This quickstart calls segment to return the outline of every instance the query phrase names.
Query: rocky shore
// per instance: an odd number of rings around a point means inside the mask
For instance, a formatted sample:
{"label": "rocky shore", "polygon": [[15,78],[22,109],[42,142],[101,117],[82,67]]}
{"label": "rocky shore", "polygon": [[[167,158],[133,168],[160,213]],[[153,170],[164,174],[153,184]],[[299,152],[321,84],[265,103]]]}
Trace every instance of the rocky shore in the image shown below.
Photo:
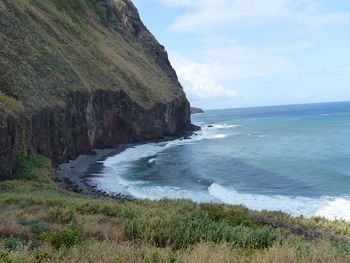
{"label": "rocky shore", "polygon": [[[131,201],[136,199],[132,195],[119,193],[111,193],[98,189],[96,186],[89,183],[89,179],[100,172],[103,166],[100,162],[111,156],[117,155],[128,148],[139,145],[141,143],[126,143],[124,144],[120,144],[113,148],[103,149],[94,149],[88,154],[80,155],[75,159],[59,165],[56,171],[54,181],[61,187],[67,190],[77,193],[89,196],[93,198],[104,197],[108,197],[116,199],[123,199]],[[142,143],[148,143],[174,140],[180,138],[187,139],[201,128],[194,125],[192,125],[191,129],[183,132],[177,136],[166,137],[163,139],[146,141]]]}
{"label": "rocky shore", "polygon": [[101,167],[99,161],[104,161],[107,157],[118,154],[127,148],[133,146],[130,144],[123,144],[113,149],[97,149],[92,151],[91,154],[85,155],[81,155],[77,158],[66,163],[61,164],[56,171],[55,176],[55,180],[58,185],[63,188],[76,193],[87,195],[94,198],[101,197],[105,196],[110,197],[117,199],[122,199],[133,200],[134,198],[130,196],[119,194],[113,194],[102,191],[96,188],[96,186],[90,185],[87,180],[93,173],[98,171]]}

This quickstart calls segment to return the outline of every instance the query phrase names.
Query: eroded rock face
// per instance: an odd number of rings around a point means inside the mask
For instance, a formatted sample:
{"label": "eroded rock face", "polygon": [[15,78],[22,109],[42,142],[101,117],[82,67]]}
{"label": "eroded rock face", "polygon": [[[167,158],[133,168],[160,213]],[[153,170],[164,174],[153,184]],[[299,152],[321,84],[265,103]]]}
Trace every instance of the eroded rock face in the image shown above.
{"label": "eroded rock face", "polygon": [[[130,142],[137,142],[180,135],[184,131],[192,128],[190,121],[190,107],[182,88],[170,63],[164,47],[159,44],[142,23],[135,7],[130,0],[96,0],[97,5],[79,7],[87,16],[77,16],[59,6],[54,10],[50,10],[53,6],[27,0],[20,1],[0,0],[0,179],[9,178],[15,168],[17,156],[33,152],[49,157],[56,163],[60,163],[97,148],[112,147],[119,143]],[[7,102],[7,97],[24,107],[20,110],[12,109]],[[81,0],[82,3],[92,1]]]}
{"label": "eroded rock face", "polygon": [[95,148],[107,148],[112,147],[119,143],[136,142],[175,136],[181,136],[182,132],[192,128],[188,119],[184,118],[188,113],[188,102],[177,100],[169,104],[157,104],[153,108],[146,110],[134,102],[123,92],[114,92],[101,90],[94,93],[86,93],[76,92],[69,95],[66,109],[48,109],[38,112],[29,118],[16,118],[12,116],[8,117],[5,126],[0,128],[1,160],[0,178],[7,178],[11,173],[16,161],[16,149],[37,153],[51,158],[56,163],[61,163],[75,157],[79,154],[88,153]]}

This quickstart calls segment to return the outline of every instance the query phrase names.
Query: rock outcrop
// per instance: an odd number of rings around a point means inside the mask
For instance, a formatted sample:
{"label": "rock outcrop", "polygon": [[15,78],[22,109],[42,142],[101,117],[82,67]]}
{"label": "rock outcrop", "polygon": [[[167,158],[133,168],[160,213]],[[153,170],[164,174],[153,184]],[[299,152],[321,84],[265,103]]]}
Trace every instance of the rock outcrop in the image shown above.
{"label": "rock outcrop", "polygon": [[192,128],[190,121],[190,107],[183,90],[169,61],[165,48],[161,46],[143,24],[135,7],[130,0],[26,0],[20,1],[0,0],[0,179],[9,178],[14,170],[18,156],[30,153],[37,153],[50,158],[56,163],[62,163],[94,148],[112,147],[119,143],[159,139],[169,136],[177,136],[186,130]]}
{"label": "rock outcrop", "polygon": [[203,113],[205,112],[200,108],[194,107],[190,107],[190,114],[194,114]]}

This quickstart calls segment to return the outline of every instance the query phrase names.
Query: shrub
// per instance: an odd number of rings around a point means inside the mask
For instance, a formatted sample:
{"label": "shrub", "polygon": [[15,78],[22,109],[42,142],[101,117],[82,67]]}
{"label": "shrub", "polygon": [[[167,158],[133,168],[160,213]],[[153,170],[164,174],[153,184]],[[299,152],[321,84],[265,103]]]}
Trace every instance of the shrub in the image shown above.
{"label": "shrub", "polygon": [[218,205],[214,204],[200,204],[200,209],[206,213],[207,213],[210,219],[216,222],[218,222],[226,220],[229,225],[232,226],[237,226],[242,225],[252,227],[257,227],[257,225],[253,222],[254,221],[250,218],[244,213],[240,211],[225,210],[223,206]]}
{"label": "shrub", "polygon": [[127,238],[137,239],[153,243],[159,247],[165,247],[170,246],[176,249],[181,249],[202,242],[227,242],[232,243],[234,247],[249,248],[266,248],[272,245],[276,238],[275,230],[268,228],[260,228],[254,229],[249,227],[241,226],[232,227],[224,221],[220,222],[214,222],[206,215],[202,215],[198,213],[190,212],[183,214],[171,217],[155,217],[151,218],[146,216],[127,220],[124,223],[124,232]]}
{"label": "shrub", "polygon": [[8,181],[4,182],[0,182],[0,192],[8,192],[14,189],[14,185],[10,182]]}
{"label": "shrub", "polygon": [[51,161],[48,159],[42,156],[35,154],[30,154],[26,156],[19,156],[17,160],[17,167],[14,173],[14,178],[24,180],[31,180],[35,181],[48,183],[51,169]]}
{"label": "shrub", "polygon": [[88,203],[83,203],[83,204],[77,207],[77,212],[84,215],[89,214],[96,214],[100,213],[100,209],[99,206],[90,202],[86,202]]}
{"label": "shrub", "polygon": [[234,234],[232,240],[234,242],[234,246],[246,249],[263,249],[272,246],[277,237],[275,230],[270,228],[255,228],[253,229],[248,227],[242,226],[236,226],[238,227],[234,227]]}
{"label": "shrub", "polygon": [[336,254],[346,255],[350,255],[350,242],[333,242],[332,245],[332,247]]}
{"label": "shrub", "polygon": [[8,252],[1,252],[0,250],[0,262],[5,263],[12,263],[12,261],[10,257],[9,256]]}
{"label": "shrub", "polygon": [[39,221],[33,221],[32,223],[31,221],[30,231],[34,234],[38,234],[47,233],[51,232],[51,228],[46,223]]}
{"label": "shrub", "polygon": [[42,235],[43,238],[51,243],[52,246],[56,249],[58,249],[62,247],[70,248],[75,245],[80,244],[83,240],[79,233],[77,231],[69,230],[62,230],[64,231],[60,231],[52,233],[46,233]]}
{"label": "shrub", "polygon": [[39,251],[36,251],[35,254],[35,261],[36,259],[35,263],[49,262],[50,256],[48,253]]}
{"label": "shrub", "polygon": [[48,212],[47,216],[47,220],[50,222],[60,223],[64,224],[68,224],[72,223],[76,221],[76,217],[74,212],[72,210],[59,208],[51,208]]}
{"label": "shrub", "polygon": [[8,238],[4,239],[4,248],[8,251],[16,251],[20,250],[24,248],[26,244],[26,242],[20,239],[11,237],[12,238]]}

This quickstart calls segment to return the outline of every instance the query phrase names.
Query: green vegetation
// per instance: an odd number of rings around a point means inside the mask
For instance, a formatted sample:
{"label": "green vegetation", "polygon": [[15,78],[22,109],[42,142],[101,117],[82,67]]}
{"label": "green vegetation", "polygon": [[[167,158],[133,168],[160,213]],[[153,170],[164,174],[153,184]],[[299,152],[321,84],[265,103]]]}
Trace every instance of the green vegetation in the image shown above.
{"label": "green vegetation", "polygon": [[49,183],[50,179],[47,175],[50,173],[51,169],[51,161],[48,159],[38,155],[32,154],[31,155],[25,156],[20,156],[18,157],[18,161],[14,175],[15,179],[28,180],[34,180],[38,182],[42,182]]}
{"label": "green vegetation", "polygon": [[0,108],[2,108],[5,112],[10,114],[15,115],[19,113],[24,110],[23,104],[19,101],[12,97],[8,96],[4,93],[0,91]]}
{"label": "green vegetation", "polygon": [[52,233],[45,233],[41,235],[42,239],[49,241],[52,246],[56,249],[60,249],[61,247],[70,248],[75,245],[81,244],[83,240],[82,238],[78,232],[73,230],[61,230],[63,231],[59,231]]}
{"label": "green vegetation", "polygon": [[43,55],[49,55],[49,52],[47,48],[43,46],[38,45],[34,47],[36,48],[36,50]]}
{"label": "green vegetation", "polygon": [[[128,23],[129,19],[125,13],[136,14],[136,9],[124,10],[119,0],[115,0],[113,4],[107,8],[100,4],[95,0],[34,0],[6,1],[0,0],[2,10],[6,13],[7,20],[13,21],[13,27],[3,27],[0,33],[1,37],[0,48],[6,54],[12,54],[2,60],[0,67],[2,78],[0,88],[4,93],[0,95],[0,107],[11,105],[15,102],[25,102],[26,112],[30,113],[39,111],[47,108],[60,109],[65,106],[67,95],[78,90],[82,92],[91,93],[97,90],[103,90],[117,92],[122,90],[135,102],[144,108],[149,109],[158,103],[170,103],[177,99],[184,99],[184,94],[177,82],[170,79],[168,69],[160,67],[157,62],[163,57],[150,59],[154,55],[150,50],[150,46],[157,47],[158,43],[146,43],[144,39],[150,39],[150,33],[145,30],[139,21],[134,21],[140,36],[135,37]],[[113,17],[119,21],[118,28],[110,26],[108,21]],[[8,103],[8,97],[2,98],[10,93],[12,100]],[[15,42],[10,41],[14,35],[18,37]]]}
{"label": "green vegetation", "polygon": [[232,206],[209,204],[197,204],[187,200],[163,200],[156,202],[141,200],[136,201],[116,200],[106,198],[94,199],[68,192],[57,187],[51,180],[50,160],[37,155],[19,158],[16,180],[0,182],[0,262],[22,263],[55,262],[211,262],[350,262],[350,223],[339,220],[332,221],[321,218],[293,218],[281,212],[256,212],[241,206]]}
{"label": "green vegetation", "polygon": [[98,5],[97,1],[93,0],[77,0],[73,1],[69,0],[47,0],[50,1],[55,5],[58,10],[63,11],[65,12],[75,20],[78,21],[82,21],[80,20],[85,19],[88,12],[91,11],[95,12],[99,17],[100,18],[100,22],[105,25],[106,23],[106,17],[107,11],[108,10],[104,11],[101,6]]}

